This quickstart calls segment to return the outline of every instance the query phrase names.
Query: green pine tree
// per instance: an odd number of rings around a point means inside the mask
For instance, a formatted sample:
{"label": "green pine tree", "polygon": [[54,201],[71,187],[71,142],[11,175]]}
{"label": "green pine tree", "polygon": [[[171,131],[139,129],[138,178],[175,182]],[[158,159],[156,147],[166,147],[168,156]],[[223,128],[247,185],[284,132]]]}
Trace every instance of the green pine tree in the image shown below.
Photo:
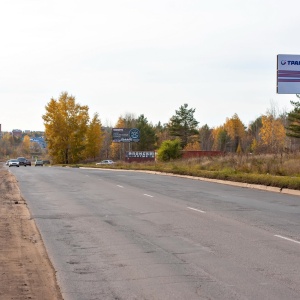
{"label": "green pine tree", "polygon": [[199,123],[194,117],[195,109],[192,108],[188,109],[188,104],[183,104],[185,105],[180,106],[179,110],[175,110],[176,114],[172,116],[169,122],[168,127],[171,136],[175,138],[179,138],[181,141],[181,147],[184,148],[188,143],[193,141],[192,139],[194,136],[199,134],[197,127]]}

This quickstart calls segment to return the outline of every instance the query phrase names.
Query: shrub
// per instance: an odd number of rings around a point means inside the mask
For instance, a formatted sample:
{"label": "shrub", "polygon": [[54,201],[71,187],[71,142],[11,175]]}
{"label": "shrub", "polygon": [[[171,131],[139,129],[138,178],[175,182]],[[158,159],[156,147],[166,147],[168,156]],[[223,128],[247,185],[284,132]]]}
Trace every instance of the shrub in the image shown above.
{"label": "shrub", "polygon": [[169,161],[172,159],[176,159],[180,157],[181,157],[181,145],[180,147],[181,141],[178,139],[172,140],[174,141],[168,140],[164,141],[159,149],[158,148],[157,154],[158,160],[163,161]]}

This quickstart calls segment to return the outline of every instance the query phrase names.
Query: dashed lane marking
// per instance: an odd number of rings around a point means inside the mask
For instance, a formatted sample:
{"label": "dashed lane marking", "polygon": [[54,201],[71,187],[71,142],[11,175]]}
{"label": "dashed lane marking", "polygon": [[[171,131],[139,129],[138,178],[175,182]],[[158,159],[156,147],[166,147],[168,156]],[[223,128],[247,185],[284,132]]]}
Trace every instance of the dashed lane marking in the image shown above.
{"label": "dashed lane marking", "polygon": [[190,207],[187,207],[188,209],[196,211],[202,213],[207,213],[205,211],[194,208]]}
{"label": "dashed lane marking", "polygon": [[274,235],[274,236],[285,240],[299,244],[300,244],[300,241],[295,240],[279,235]]}

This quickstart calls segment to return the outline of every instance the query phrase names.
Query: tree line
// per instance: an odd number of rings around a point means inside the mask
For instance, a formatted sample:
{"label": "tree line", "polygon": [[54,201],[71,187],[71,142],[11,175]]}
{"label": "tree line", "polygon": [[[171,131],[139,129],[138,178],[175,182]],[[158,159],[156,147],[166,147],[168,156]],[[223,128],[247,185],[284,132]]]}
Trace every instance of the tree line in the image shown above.
{"label": "tree line", "polygon": [[[195,109],[190,107],[186,103],[180,106],[166,124],[159,123],[154,125],[148,121],[144,114],[137,117],[132,114],[120,116],[114,128],[136,128],[140,130],[140,143],[112,143],[112,128],[103,126],[97,112],[91,119],[88,112],[88,106],[76,103],[75,98],[64,91],[56,101],[53,97],[45,107],[46,112],[42,117],[44,121],[47,150],[54,163],[66,164],[93,161],[100,159],[109,158],[117,160],[123,160],[126,151],[146,151],[157,150],[159,159],[166,160],[178,157],[181,150],[201,150],[210,151],[214,150],[235,153],[280,153],[299,150],[300,146],[300,101],[291,101],[294,108],[290,113],[279,113],[274,106],[247,126],[242,122],[236,113],[225,121],[223,125],[211,128],[206,124],[200,127],[198,121],[194,118]],[[29,142],[24,137],[23,146],[28,150],[24,145]],[[6,140],[2,139],[0,143],[1,149]]]}
{"label": "tree line", "polygon": [[39,144],[35,142],[31,142],[30,139],[32,137],[40,137],[44,135],[44,132],[32,132],[24,134],[21,138],[13,135],[9,133],[4,133],[0,138],[0,158],[14,158],[22,156],[28,157],[33,156],[40,156],[47,151],[41,148]]}

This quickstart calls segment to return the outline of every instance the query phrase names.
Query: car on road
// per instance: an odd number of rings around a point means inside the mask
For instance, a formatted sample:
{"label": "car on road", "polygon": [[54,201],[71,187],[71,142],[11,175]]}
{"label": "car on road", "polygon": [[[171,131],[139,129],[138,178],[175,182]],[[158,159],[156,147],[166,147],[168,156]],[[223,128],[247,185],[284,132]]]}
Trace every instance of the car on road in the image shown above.
{"label": "car on road", "polygon": [[26,166],[31,166],[31,161],[26,159],[26,163],[25,161]]}
{"label": "car on road", "polygon": [[44,165],[43,160],[36,160],[35,162],[35,166],[43,166]]}
{"label": "car on road", "polygon": [[14,166],[19,167],[19,163],[18,159],[10,159],[8,162],[8,166],[10,167]]}
{"label": "car on road", "polygon": [[25,166],[26,168],[26,158],[22,157],[18,157],[17,160],[19,161],[19,165],[21,166]]}
{"label": "car on road", "polygon": [[110,160],[103,160],[100,162],[95,164],[98,165],[110,165],[116,163],[114,161]]}

